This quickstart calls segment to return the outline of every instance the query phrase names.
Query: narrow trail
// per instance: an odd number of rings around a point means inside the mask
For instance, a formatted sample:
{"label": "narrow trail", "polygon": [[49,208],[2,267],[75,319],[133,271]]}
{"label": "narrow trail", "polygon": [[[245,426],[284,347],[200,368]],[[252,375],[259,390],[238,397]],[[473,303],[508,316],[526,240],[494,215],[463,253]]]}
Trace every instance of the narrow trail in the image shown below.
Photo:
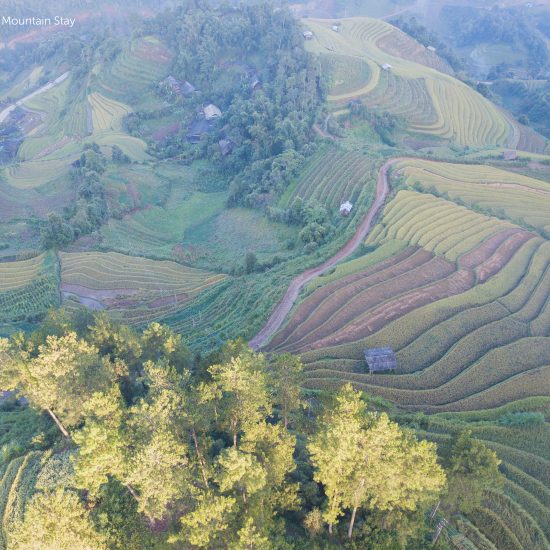
{"label": "narrow trail", "polygon": [[337,253],[318,266],[308,269],[296,277],[290,284],[285,294],[273,311],[263,328],[249,342],[250,347],[257,350],[264,346],[281,326],[297,299],[302,288],[308,283],[344,259],[350,256],[364,240],[372,228],[374,219],[384,204],[389,191],[388,170],[393,164],[407,159],[400,157],[388,160],[381,168],[378,175],[375,199],[353,236]]}

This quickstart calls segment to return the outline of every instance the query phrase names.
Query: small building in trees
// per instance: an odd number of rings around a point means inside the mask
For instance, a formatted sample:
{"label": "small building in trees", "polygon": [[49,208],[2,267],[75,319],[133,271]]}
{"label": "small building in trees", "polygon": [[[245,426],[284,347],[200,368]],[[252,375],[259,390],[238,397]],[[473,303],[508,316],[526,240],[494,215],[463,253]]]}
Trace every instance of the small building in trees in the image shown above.
{"label": "small building in trees", "polygon": [[340,205],[340,207],[339,211],[341,215],[345,217],[349,216],[350,213],[353,207],[353,205],[350,201],[346,201]]}
{"label": "small building in trees", "polygon": [[306,40],[312,40],[314,35],[313,36],[313,32],[309,31],[305,31],[301,34],[303,34],[303,38]]}
{"label": "small building in trees", "polygon": [[226,156],[232,153],[235,146],[235,143],[230,139],[221,139],[218,143],[221,152],[223,156]]}
{"label": "small building in trees", "polygon": [[189,142],[194,144],[199,143],[204,136],[208,134],[212,131],[212,124],[208,121],[203,118],[196,118],[190,125],[186,137]]}
{"label": "small building in trees", "polygon": [[340,28],[340,24],[338,23],[334,24],[333,23],[332,27],[331,27],[334,32],[339,32]]}
{"label": "small building in trees", "polygon": [[395,370],[397,366],[397,359],[392,349],[388,347],[381,348],[373,348],[364,350],[364,354],[370,374],[381,372],[390,372]]}
{"label": "small building in trees", "polygon": [[185,81],[181,84],[180,88],[181,90],[181,94],[185,95],[189,95],[196,91],[196,89],[190,82],[186,81]]}
{"label": "small building in trees", "polygon": [[253,92],[261,89],[262,87],[262,83],[258,76],[254,74],[251,78],[250,81],[250,88]]}
{"label": "small building in trees", "polygon": [[203,109],[204,116],[207,121],[216,119],[221,117],[222,116],[222,112],[221,111],[216,105],[212,104],[207,104]]}

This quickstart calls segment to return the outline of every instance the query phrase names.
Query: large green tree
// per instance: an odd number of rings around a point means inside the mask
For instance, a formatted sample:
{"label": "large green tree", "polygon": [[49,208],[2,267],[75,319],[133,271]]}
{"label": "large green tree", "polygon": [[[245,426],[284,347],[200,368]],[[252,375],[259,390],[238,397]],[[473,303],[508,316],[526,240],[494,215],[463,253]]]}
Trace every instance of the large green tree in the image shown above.
{"label": "large green tree", "polygon": [[362,508],[389,514],[398,511],[414,511],[436,500],[445,483],[445,475],[438,463],[434,444],[424,441],[418,441],[411,432],[403,430],[386,415],[368,411],[360,393],[356,391],[348,384],[339,391],[334,404],[321,418],[318,431],[311,439],[308,447],[316,470],[315,479],[323,485],[328,501],[324,516],[330,530],[344,510],[352,510],[347,537],[352,537],[357,511]]}

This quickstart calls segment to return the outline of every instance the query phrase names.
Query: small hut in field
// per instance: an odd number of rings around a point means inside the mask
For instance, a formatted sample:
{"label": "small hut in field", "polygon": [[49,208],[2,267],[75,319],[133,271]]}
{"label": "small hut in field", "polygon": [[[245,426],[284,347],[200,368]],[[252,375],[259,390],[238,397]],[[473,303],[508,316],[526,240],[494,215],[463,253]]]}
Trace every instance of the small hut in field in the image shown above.
{"label": "small hut in field", "polygon": [[370,374],[381,372],[391,372],[395,370],[397,366],[397,360],[395,354],[392,349],[388,347],[382,348],[373,348],[364,350],[364,354]]}
{"label": "small hut in field", "polygon": [[349,216],[350,213],[353,207],[353,205],[350,201],[346,201],[340,205],[340,207],[339,211],[341,215],[345,217]]}

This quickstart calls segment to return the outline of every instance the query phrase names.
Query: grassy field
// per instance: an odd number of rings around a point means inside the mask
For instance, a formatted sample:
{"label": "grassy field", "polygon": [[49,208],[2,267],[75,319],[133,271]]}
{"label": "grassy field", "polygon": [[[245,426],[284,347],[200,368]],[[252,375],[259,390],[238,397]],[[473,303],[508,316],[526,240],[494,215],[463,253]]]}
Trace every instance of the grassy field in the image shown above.
{"label": "grassy field", "polygon": [[65,299],[64,304],[66,308],[73,309],[81,304],[96,310],[108,310],[116,318],[133,325],[161,319],[184,308],[202,292],[224,280],[227,276],[183,266],[174,262],[149,260],[144,258],[124,255],[113,252],[105,253],[92,253],[61,253],[61,290]]}
{"label": "grassy field", "polygon": [[[412,116],[409,123],[410,129],[418,133],[433,135],[463,145],[478,147],[508,144],[513,136],[512,125],[494,105],[465,84],[438,69],[445,68],[435,62],[430,66],[423,65],[427,61],[415,49],[421,50],[420,45],[412,46],[412,39],[402,38],[397,30],[383,21],[365,18],[342,19],[339,33],[331,30],[332,21],[306,19],[304,23],[314,34],[314,39],[306,44],[310,50],[323,56],[347,56],[348,61],[342,61],[332,81],[338,85],[332,89],[328,99],[337,111],[351,99],[360,98],[368,105],[402,116]],[[369,65],[370,80],[357,81],[354,70],[359,59]],[[392,66],[390,72],[382,69],[384,63]]]}

